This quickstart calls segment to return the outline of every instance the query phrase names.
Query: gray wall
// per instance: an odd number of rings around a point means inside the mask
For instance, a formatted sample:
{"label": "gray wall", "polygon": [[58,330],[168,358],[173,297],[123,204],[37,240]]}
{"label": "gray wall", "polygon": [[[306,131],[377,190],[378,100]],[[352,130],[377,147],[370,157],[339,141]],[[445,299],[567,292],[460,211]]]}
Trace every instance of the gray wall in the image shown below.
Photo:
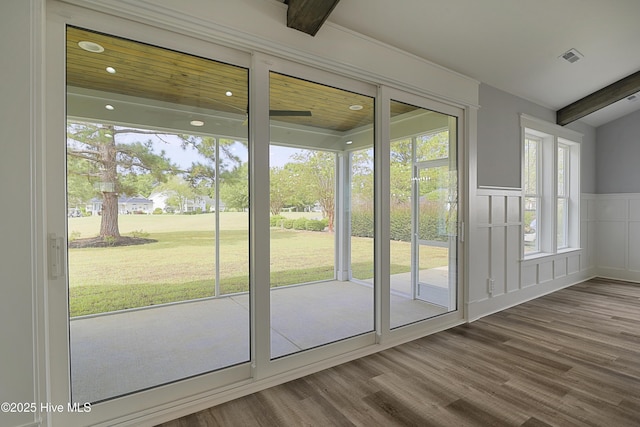
{"label": "gray wall", "polygon": [[[36,207],[33,203],[31,154],[33,135],[31,101],[32,86],[31,77],[31,2],[22,0],[2,0],[0,19],[0,43],[2,79],[0,79],[0,161],[0,195],[3,201],[0,226],[3,245],[0,249],[0,287],[2,294],[0,301],[0,402],[38,402],[34,393],[34,337],[33,306],[34,264],[32,258],[33,233],[32,214]],[[21,413],[0,413],[0,426],[18,426],[33,422],[35,414],[25,411]]]}
{"label": "gray wall", "polygon": [[640,110],[597,128],[596,167],[597,183],[596,190],[598,194],[617,193],[640,193],[640,188]]}
{"label": "gray wall", "polygon": [[[541,106],[482,83],[479,91],[480,107],[478,114],[477,171],[478,186],[485,187],[497,187],[520,188],[521,174],[521,145],[520,114],[526,114],[544,120],[555,123],[555,111]],[[575,122],[566,127],[584,134],[581,149],[582,165],[581,193],[591,193],[595,191],[595,149],[596,133],[593,127],[581,122]]]}
{"label": "gray wall", "polygon": [[567,128],[583,134],[581,149],[581,193],[590,193],[592,194],[596,192],[596,182],[597,178],[596,169],[596,140],[597,142],[596,128],[580,121],[576,121],[566,126]]}

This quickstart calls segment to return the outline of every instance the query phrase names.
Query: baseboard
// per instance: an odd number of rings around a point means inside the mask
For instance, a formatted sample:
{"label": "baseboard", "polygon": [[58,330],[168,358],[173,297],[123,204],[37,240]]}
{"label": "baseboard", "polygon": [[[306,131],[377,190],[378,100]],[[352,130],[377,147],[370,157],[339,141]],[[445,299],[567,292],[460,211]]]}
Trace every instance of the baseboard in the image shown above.
{"label": "baseboard", "polygon": [[623,281],[630,282],[640,283],[640,272],[635,271],[616,269],[598,267],[597,272],[598,272],[597,276],[602,278],[614,280],[619,280]]}
{"label": "baseboard", "polygon": [[504,294],[478,301],[469,303],[468,308],[468,323],[472,322],[486,316],[502,311],[506,309],[540,297],[554,292],[561,289],[577,284],[596,277],[601,277],[592,269],[579,272],[578,273],[548,282],[530,286]]}

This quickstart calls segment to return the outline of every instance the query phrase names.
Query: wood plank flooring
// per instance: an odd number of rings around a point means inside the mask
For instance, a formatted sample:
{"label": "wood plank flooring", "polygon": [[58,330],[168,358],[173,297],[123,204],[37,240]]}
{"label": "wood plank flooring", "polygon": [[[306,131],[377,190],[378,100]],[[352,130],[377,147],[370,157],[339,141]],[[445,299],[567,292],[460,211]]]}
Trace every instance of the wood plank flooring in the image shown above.
{"label": "wood plank flooring", "polygon": [[608,280],[594,279],[484,318],[473,323],[448,330],[163,424],[162,427],[236,426],[539,426],[640,426],[640,285]]}

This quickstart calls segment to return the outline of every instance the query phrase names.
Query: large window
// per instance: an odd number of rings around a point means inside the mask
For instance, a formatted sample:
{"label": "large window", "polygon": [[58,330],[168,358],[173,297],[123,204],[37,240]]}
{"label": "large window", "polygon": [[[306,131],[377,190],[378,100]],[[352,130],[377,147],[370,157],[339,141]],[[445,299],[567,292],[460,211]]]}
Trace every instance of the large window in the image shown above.
{"label": "large window", "polygon": [[523,163],[522,168],[523,178],[523,254],[527,256],[550,254],[579,247],[579,224],[580,146],[581,136],[574,132],[546,122],[524,116],[520,119],[523,126]]}
{"label": "large window", "polygon": [[525,253],[539,252],[537,233],[539,214],[539,208],[541,205],[540,185],[541,177],[539,169],[540,163],[540,147],[542,140],[527,134],[524,144],[524,163],[523,167],[524,197],[524,249]]}
{"label": "large window", "polygon": [[568,230],[570,189],[569,188],[569,153],[570,147],[566,144],[559,142],[557,150],[557,210],[556,225],[557,240],[556,245],[559,250],[568,246]]}

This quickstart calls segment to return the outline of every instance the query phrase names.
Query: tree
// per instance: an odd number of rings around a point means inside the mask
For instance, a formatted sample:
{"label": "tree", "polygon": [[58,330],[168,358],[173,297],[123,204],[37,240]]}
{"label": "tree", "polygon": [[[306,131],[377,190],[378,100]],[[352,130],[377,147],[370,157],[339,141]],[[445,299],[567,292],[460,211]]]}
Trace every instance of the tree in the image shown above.
{"label": "tree", "polygon": [[329,152],[304,150],[292,156],[298,165],[304,165],[300,168],[300,179],[295,188],[299,188],[306,183],[306,187],[318,202],[322,210],[323,216],[328,219],[328,231],[334,231],[335,208],[335,174],[336,154]]}
{"label": "tree", "polygon": [[[224,201],[227,207],[232,209],[243,210],[249,206],[248,182],[248,165],[236,152],[241,151],[247,151],[247,142],[229,139],[204,136],[184,135],[179,135],[183,148],[190,147],[196,150],[201,157],[201,161],[194,162],[185,174],[185,178],[200,195],[208,195],[215,199],[215,186],[219,185],[220,189],[219,193],[220,199]],[[216,176],[218,170],[220,175]]]}
{"label": "tree", "polygon": [[228,209],[234,209],[239,211],[243,211],[249,207],[248,176],[248,164],[245,162],[232,173],[226,174],[220,185],[219,194],[220,198],[225,204]]}
{"label": "tree", "polygon": [[351,152],[351,185],[352,209],[356,209],[359,207],[365,207],[368,209],[372,209],[374,198],[373,150],[374,149],[363,149]]}
{"label": "tree", "polygon": [[278,215],[286,205],[286,201],[292,189],[292,183],[289,175],[283,167],[272,167],[270,170],[270,211],[272,215]]}
{"label": "tree", "polygon": [[198,192],[190,183],[180,176],[174,175],[169,178],[166,183],[159,185],[156,189],[160,191],[164,191],[168,196],[166,204],[183,213],[187,211],[187,205],[190,200],[195,202],[197,198],[201,196]]}
{"label": "tree", "polygon": [[87,175],[89,171],[87,162],[77,158],[69,157],[67,169],[70,170],[77,171],[77,174],[71,174],[68,176],[67,189],[67,197],[68,209],[78,209],[93,197],[94,197],[96,192],[90,178]]}
{"label": "tree", "polygon": [[[157,154],[152,151],[152,141],[142,142],[126,142],[126,134],[159,135],[155,132],[119,127],[108,124],[96,124],[84,122],[69,122],[67,126],[67,142],[68,172],[69,176],[84,176],[103,197],[101,224],[99,236],[103,238],[120,238],[118,222],[118,194],[127,194],[133,187],[126,184],[132,181],[134,175],[149,174],[158,182],[164,182],[166,173],[173,174],[177,172],[177,167],[171,164],[164,152]],[[126,175],[132,175],[126,179]]]}

